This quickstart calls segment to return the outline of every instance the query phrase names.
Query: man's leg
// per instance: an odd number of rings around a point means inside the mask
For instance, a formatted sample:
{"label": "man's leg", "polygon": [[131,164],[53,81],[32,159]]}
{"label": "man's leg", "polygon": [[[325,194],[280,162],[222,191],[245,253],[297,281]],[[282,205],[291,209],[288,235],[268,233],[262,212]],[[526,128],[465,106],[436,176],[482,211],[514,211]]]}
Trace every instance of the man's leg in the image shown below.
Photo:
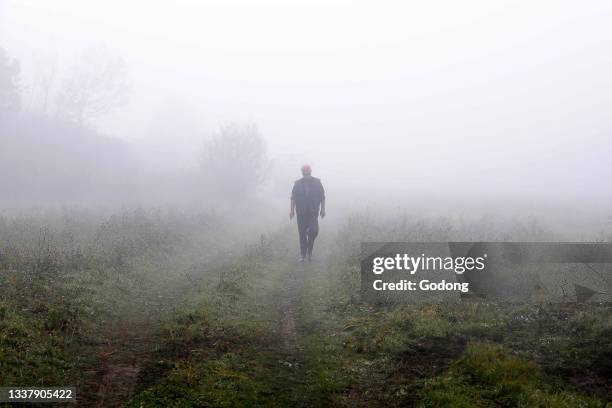
{"label": "man's leg", "polygon": [[297,214],[297,221],[299,237],[301,258],[305,258],[307,254],[308,244],[307,238],[308,224],[308,217],[303,214]]}
{"label": "man's leg", "polygon": [[310,261],[312,255],[313,248],[314,244],[314,241],[318,234],[318,214],[309,216],[307,236],[307,255]]}

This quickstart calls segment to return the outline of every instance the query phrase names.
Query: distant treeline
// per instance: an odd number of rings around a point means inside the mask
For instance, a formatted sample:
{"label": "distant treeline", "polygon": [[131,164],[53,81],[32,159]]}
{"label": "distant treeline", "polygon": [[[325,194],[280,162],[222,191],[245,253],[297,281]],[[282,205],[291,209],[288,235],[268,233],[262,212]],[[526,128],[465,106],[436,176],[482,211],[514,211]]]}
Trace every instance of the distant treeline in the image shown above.
{"label": "distant treeline", "polygon": [[[127,104],[131,87],[127,80],[126,65],[122,58],[114,56],[104,49],[93,48],[85,51],[63,79],[56,79],[56,69],[45,64],[43,75],[32,83],[24,84],[19,61],[12,59],[0,46],[0,174],[0,204],[30,204],[77,203],[92,204],[189,203],[214,207],[220,205],[230,208],[238,205],[249,206],[264,181],[269,178],[270,163],[268,159],[266,142],[254,124],[225,124],[208,138],[202,137],[201,149],[190,153],[199,160],[190,170],[180,166],[160,168],[147,158],[146,149],[137,148],[121,139],[102,134],[92,125],[92,119]],[[180,132],[181,125],[170,121],[167,125],[171,131],[163,140],[169,147],[173,142],[174,132]],[[27,108],[22,102],[26,99],[41,101],[35,108],[31,102]],[[168,152],[169,160],[179,161]]]}
{"label": "distant treeline", "polygon": [[0,194],[4,201],[14,202],[48,200],[74,200],[95,199],[113,194],[128,195],[135,187],[135,177],[136,166],[129,146],[115,138],[100,135],[96,131],[78,124],[37,114],[22,112],[4,112],[0,119],[0,174]]}

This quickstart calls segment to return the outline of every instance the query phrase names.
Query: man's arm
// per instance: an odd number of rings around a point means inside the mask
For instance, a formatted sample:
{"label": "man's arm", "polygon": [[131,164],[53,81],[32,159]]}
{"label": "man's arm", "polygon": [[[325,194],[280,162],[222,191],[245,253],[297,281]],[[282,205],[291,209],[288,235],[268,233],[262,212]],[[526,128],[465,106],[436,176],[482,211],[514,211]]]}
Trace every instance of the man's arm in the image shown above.
{"label": "man's arm", "polygon": [[296,200],[292,199],[289,201],[291,202],[290,207],[290,211],[289,218],[292,219],[294,217],[295,213],[295,201]]}
{"label": "man's arm", "polygon": [[320,184],[321,188],[321,207],[320,214],[321,218],[324,218],[326,213],[325,208],[325,192],[323,187],[322,184]]}
{"label": "man's arm", "polygon": [[321,201],[321,208],[320,212],[321,218],[324,218],[326,213],[325,210],[325,197],[323,197]]}
{"label": "man's arm", "polygon": [[295,213],[296,204],[295,199],[296,186],[294,183],[294,185],[291,192],[290,203],[290,212],[289,216],[290,220],[294,217]]}

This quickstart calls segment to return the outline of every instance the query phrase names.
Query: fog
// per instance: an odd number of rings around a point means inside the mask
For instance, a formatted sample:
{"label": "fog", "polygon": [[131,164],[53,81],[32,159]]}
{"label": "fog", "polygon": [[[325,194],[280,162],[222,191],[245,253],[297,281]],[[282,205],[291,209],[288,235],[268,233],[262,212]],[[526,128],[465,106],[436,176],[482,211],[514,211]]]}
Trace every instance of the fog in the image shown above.
{"label": "fog", "polygon": [[[4,186],[10,186],[2,201],[35,202],[175,203],[201,205],[217,193],[193,191],[200,182],[200,157],[205,141],[227,125],[254,126],[266,145],[270,164],[257,194],[261,202],[285,207],[293,180],[299,178],[299,166],[306,161],[313,165],[313,175],[322,178],[331,202],[357,208],[384,203],[426,210],[433,208],[476,208],[494,211],[515,207],[524,212],[578,211],[603,217],[612,203],[610,186],[612,113],[612,4],[605,1],[580,2],[450,2],[249,1],[105,2],[0,0],[0,47],[20,64],[20,116],[31,128],[32,140],[16,134],[25,130],[20,121],[3,127],[3,158],[10,157],[12,165],[3,167]],[[126,78],[130,100],[76,125],[62,117],[58,99],[63,83],[72,77],[91,48],[124,62]],[[44,177],[73,180],[75,173],[86,173],[60,189]],[[228,199],[233,204],[246,198],[236,196]],[[45,143],[35,138],[46,132]]]}
{"label": "fog", "polygon": [[612,247],[612,1],[219,0],[0,0],[0,405],[22,402],[95,407],[452,407],[612,407]]}

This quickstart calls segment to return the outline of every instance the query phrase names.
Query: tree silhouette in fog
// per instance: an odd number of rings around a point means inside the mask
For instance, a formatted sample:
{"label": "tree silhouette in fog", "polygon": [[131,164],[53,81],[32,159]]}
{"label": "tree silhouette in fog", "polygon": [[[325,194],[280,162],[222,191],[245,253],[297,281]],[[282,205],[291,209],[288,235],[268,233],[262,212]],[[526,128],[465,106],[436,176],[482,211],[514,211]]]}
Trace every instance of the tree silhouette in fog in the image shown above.
{"label": "tree silhouette in fog", "polygon": [[58,113],[65,118],[81,124],[95,117],[109,112],[128,103],[130,91],[130,86],[127,79],[127,71],[125,62],[122,58],[112,56],[103,48],[90,48],[79,57],[73,68],[71,73],[63,82],[58,94]]}
{"label": "tree silhouette in fog", "polygon": [[205,183],[205,188],[208,193],[212,194],[214,199],[236,200],[250,197],[264,181],[269,165],[266,142],[262,137],[254,124],[240,125],[233,123],[221,127],[212,137],[205,141],[200,157],[200,164]]}
{"label": "tree silhouette in fog", "polygon": [[15,111],[19,109],[20,105],[20,87],[19,83],[20,77],[20,67],[18,61],[10,59],[4,50],[5,49],[0,48],[0,112],[5,111]]}

